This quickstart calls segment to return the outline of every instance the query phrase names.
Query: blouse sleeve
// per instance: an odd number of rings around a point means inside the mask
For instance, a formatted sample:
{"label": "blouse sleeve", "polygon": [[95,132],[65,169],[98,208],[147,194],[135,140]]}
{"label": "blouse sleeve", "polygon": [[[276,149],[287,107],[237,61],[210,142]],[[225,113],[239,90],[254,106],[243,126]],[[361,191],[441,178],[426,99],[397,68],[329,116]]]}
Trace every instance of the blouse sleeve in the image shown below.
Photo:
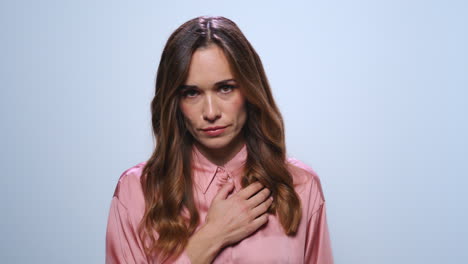
{"label": "blouse sleeve", "polygon": [[[154,263],[147,258],[144,252],[143,247],[136,228],[132,224],[129,218],[127,209],[120,201],[118,197],[114,196],[112,200],[110,210],[107,227],[106,238],[106,264],[135,263],[141,264],[146,263]],[[184,251],[180,256],[171,263],[178,264],[191,264],[190,260]],[[168,263],[166,260],[164,263]]]}
{"label": "blouse sleeve", "polygon": [[333,258],[330,239],[329,235],[327,222],[326,217],[326,209],[325,202],[323,202],[318,209],[318,210],[313,213],[311,218],[309,219],[306,237],[306,246],[305,259],[304,263],[313,264],[334,264]]}

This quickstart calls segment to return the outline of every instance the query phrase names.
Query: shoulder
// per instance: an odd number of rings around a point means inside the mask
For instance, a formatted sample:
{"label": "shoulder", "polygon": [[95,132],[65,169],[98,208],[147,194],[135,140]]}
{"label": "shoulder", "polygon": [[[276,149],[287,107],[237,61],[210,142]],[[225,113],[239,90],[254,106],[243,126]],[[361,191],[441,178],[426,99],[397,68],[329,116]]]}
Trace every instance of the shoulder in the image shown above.
{"label": "shoulder", "polygon": [[290,172],[292,174],[295,181],[303,181],[314,180],[318,180],[319,178],[317,174],[312,168],[301,161],[292,157],[288,157],[286,161],[287,164]]}
{"label": "shoulder", "polygon": [[126,207],[130,206],[134,203],[142,202],[143,194],[141,186],[141,180],[142,172],[147,162],[142,162],[135,165],[125,170],[120,176],[115,189],[113,196],[118,198],[121,203]]}
{"label": "shoulder", "polygon": [[301,191],[306,191],[302,189],[309,189],[306,187],[315,188],[323,198],[323,192],[321,186],[320,179],[318,175],[312,168],[301,161],[291,157],[287,157],[287,163],[288,169],[291,174],[293,178],[294,185]]}
{"label": "shoulder", "polygon": [[311,213],[319,208],[325,201],[325,199],[321,184],[320,179],[318,175],[312,168],[301,161],[291,157],[288,157],[286,161],[288,169],[291,174],[293,178],[294,187],[297,193],[300,197],[304,206],[308,208],[309,213]]}

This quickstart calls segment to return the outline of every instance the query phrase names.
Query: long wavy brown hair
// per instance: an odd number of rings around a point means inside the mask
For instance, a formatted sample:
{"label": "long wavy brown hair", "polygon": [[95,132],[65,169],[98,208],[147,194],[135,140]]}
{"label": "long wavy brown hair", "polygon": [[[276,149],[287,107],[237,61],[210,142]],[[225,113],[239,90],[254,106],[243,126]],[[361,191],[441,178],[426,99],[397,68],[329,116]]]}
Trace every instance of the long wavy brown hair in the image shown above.
{"label": "long wavy brown hair", "polygon": [[296,233],[301,217],[301,206],[299,198],[294,189],[292,177],[287,168],[284,129],[282,117],[272,95],[270,87],[259,56],[234,22],[224,17],[197,17],[183,24],[170,36],[163,51],[157,73],[154,97],[151,104],[152,126],[156,142],[155,150],[143,169],[141,181],[145,199],[145,211],[139,230],[146,254],[163,258],[180,255],[200,221],[198,212],[194,201],[191,165],[191,152],[194,139],[185,126],[184,117],[179,106],[180,93],[179,88],[186,80],[192,55],[198,48],[214,44],[219,46],[225,53],[234,76],[246,100],[247,118],[243,131],[248,153],[243,177],[241,182],[244,187],[256,181],[260,182],[271,190],[274,202],[269,213],[276,214],[286,234],[291,236]]}

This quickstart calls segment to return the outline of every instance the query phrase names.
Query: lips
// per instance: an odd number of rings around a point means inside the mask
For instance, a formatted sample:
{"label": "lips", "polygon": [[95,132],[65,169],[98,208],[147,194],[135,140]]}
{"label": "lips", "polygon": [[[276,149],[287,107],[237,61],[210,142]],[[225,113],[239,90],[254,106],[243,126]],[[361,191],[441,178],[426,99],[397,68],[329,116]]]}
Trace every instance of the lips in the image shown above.
{"label": "lips", "polygon": [[228,126],[216,126],[214,127],[210,127],[202,129],[200,130],[205,131],[213,131],[225,128]]}
{"label": "lips", "polygon": [[227,126],[216,126],[214,127],[210,127],[202,129],[201,130],[203,131],[205,135],[213,137],[217,136],[223,133],[225,130]]}

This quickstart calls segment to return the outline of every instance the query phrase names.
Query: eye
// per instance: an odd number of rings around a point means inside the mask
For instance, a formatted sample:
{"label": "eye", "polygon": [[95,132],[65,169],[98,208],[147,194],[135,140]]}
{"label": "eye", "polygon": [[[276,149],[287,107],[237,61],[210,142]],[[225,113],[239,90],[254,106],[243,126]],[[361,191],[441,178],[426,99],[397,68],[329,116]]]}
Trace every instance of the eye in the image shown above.
{"label": "eye", "polygon": [[182,91],[182,97],[187,98],[191,98],[195,97],[200,93],[197,90],[193,89],[186,89]]}
{"label": "eye", "polygon": [[223,85],[219,87],[219,91],[224,94],[230,93],[234,88],[237,88],[233,85]]}

